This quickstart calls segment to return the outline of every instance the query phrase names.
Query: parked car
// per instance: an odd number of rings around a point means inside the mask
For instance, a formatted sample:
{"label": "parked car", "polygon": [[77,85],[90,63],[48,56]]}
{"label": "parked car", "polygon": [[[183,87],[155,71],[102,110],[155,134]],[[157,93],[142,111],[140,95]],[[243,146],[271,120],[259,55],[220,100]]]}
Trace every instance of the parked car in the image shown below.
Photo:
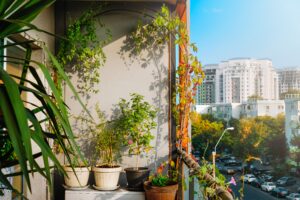
{"label": "parked car", "polygon": [[261,174],[260,177],[262,179],[266,182],[272,182],[273,180],[273,176],[266,174]]}
{"label": "parked car", "polygon": [[256,177],[252,174],[245,174],[245,175],[241,177],[242,182],[244,180],[245,183],[250,183],[256,179]]}
{"label": "parked car", "polygon": [[289,193],[289,191],[285,188],[281,187],[277,187],[273,190],[272,190],[271,194],[276,197],[286,197]]}
{"label": "parked car", "polygon": [[236,162],[232,162],[234,163],[225,163],[223,168],[222,171],[227,173],[228,174],[233,174],[237,172],[241,172],[243,168],[242,163]]}
{"label": "parked car", "polygon": [[257,178],[253,180],[250,184],[255,187],[260,188],[261,188],[261,186],[264,182],[262,179],[258,178]]}
{"label": "parked car", "polygon": [[226,165],[222,166],[221,166],[218,168],[220,172],[222,172],[228,174],[234,174],[236,172],[235,168],[229,165],[224,166]]}
{"label": "parked car", "polygon": [[296,184],[296,182],[297,182],[295,178],[284,176],[286,177],[282,177],[276,181],[276,185],[281,186],[290,186]]}
{"label": "parked car", "polygon": [[291,200],[300,200],[300,194],[298,193],[293,193],[289,194],[287,197],[286,195],[286,199]]}
{"label": "parked car", "polygon": [[265,174],[271,170],[266,169],[258,168],[253,167],[255,168],[252,169],[253,174],[256,175],[260,175]]}
{"label": "parked car", "polygon": [[274,182],[265,182],[261,185],[261,189],[264,191],[270,192],[271,191],[276,188],[276,186]]}
{"label": "parked car", "polygon": [[235,157],[234,157],[230,155],[226,155],[224,156],[219,158],[218,160],[222,162],[226,162],[228,160],[235,160]]}

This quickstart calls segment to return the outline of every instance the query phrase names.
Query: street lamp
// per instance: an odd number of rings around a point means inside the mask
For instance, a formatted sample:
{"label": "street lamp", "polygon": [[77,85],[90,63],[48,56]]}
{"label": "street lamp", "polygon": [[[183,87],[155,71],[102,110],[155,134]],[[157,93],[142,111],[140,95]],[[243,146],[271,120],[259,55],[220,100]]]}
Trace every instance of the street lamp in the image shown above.
{"label": "street lamp", "polygon": [[212,152],[213,166],[213,178],[215,178],[215,168],[216,168],[215,164],[216,150],[217,147],[222,138],[226,131],[230,130],[234,130],[234,127],[229,127],[225,129],[221,135],[214,148],[214,151]]}

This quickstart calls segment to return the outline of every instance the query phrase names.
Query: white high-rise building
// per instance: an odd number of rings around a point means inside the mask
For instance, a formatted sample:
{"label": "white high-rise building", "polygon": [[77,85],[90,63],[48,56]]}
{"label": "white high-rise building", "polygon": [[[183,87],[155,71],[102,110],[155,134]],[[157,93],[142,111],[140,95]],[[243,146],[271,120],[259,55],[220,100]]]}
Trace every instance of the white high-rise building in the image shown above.
{"label": "white high-rise building", "polygon": [[260,97],[264,99],[273,100],[278,99],[279,95],[278,86],[278,76],[272,65],[272,61],[267,59],[236,58],[221,62],[217,68],[215,80],[216,80],[216,103],[241,103],[248,100],[249,96],[256,96]]}

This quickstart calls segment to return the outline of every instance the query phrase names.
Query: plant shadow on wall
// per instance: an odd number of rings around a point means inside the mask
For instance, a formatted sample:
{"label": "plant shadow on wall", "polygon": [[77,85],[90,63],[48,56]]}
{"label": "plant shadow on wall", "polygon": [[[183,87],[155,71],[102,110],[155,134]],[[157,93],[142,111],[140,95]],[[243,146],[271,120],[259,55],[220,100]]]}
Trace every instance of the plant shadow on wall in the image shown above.
{"label": "plant shadow on wall", "polygon": [[[137,62],[141,65],[141,68],[153,68],[152,74],[153,80],[149,87],[149,91],[154,91],[155,95],[153,98],[153,102],[157,110],[157,121],[155,147],[155,151],[154,158],[151,159],[155,161],[150,168],[156,168],[155,164],[159,161],[158,159],[159,147],[167,141],[168,141],[168,134],[163,139],[162,134],[164,130],[163,126],[168,120],[168,84],[169,86],[168,77],[168,66],[164,63],[163,63],[165,59],[163,57],[164,53],[168,50],[168,46],[166,42],[158,45],[153,39],[152,37],[146,38],[149,40],[145,43],[145,46],[138,47],[136,44],[137,39],[134,33],[134,30],[131,34],[127,35],[122,47],[119,53],[121,57],[129,68],[132,63]],[[137,29],[147,25],[150,19],[145,19],[139,21]],[[126,56],[129,56],[130,60],[130,63],[126,63]],[[159,159],[165,159],[164,157]]]}

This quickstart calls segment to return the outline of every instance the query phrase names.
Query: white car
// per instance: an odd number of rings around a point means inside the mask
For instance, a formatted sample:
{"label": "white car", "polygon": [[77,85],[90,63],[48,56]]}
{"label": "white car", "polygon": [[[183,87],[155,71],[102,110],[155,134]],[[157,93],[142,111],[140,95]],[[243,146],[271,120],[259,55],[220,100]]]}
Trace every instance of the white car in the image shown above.
{"label": "white car", "polygon": [[274,182],[265,182],[261,185],[261,189],[264,191],[270,192],[271,191],[276,188],[276,186]]}
{"label": "white car", "polygon": [[243,179],[245,183],[250,183],[256,180],[256,177],[252,174],[246,174],[242,177],[242,181]]}
{"label": "white car", "polygon": [[291,200],[300,200],[300,194],[298,193],[293,193],[289,194],[287,197],[286,195],[286,199]]}

